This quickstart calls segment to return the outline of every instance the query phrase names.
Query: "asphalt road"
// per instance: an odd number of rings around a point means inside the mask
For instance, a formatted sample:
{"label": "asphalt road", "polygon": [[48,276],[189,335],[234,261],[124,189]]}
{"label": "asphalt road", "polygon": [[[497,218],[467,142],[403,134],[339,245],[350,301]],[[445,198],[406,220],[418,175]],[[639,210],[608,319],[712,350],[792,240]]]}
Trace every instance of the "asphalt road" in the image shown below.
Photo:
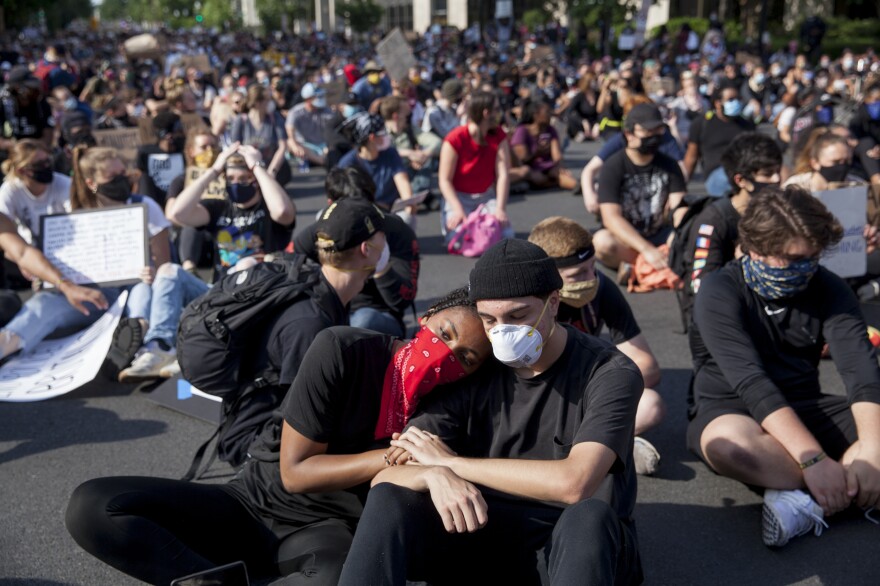
{"label": "asphalt road", "polygon": [[[685,449],[685,398],[691,359],[673,295],[667,292],[626,295],[664,373],[659,390],[668,405],[668,418],[647,436],[663,455],[657,477],[641,478],[636,516],[647,584],[880,585],[880,528],[855,515],[830,520],[830,528],[821,537],[805,536],[776,551],[763,547],[760,536],[761,498],[739,483],[716,476]],[[78,484],[93,477],[112,475],[152,475],[177,479],[184,473],[197,446],[213,432],[210,425],[153,404],[135,387],[96,381],[67,396],[39,403],[0,405],[0,585],[76,585],[131,584],[135,582],[80,550],[68,535],[62,520],[68,497]],[[423,257],[418,299],[419,310],[447,291],[466,282],[473,260],[446,255],[441,249],[438,212],[418,216]],[[566,215],[594,228],[596,221],[585,212],[580,198],[555,190],[514,197],[508,214],[522,237],[538,221],[549,215]],[[316,169],[309,175],[295,177],[291,186],[298,209],[300,227],[309,224],[324,200],[320,194],[324,174]],[[567,153],[568,165],[577,173],[598,145],[573,145]],[[840,380],[830,363],[823,364],[823,383],[832,392],[842,392]],[[223,481],[230,470],[217,464],[211,471],[215,482]]]}

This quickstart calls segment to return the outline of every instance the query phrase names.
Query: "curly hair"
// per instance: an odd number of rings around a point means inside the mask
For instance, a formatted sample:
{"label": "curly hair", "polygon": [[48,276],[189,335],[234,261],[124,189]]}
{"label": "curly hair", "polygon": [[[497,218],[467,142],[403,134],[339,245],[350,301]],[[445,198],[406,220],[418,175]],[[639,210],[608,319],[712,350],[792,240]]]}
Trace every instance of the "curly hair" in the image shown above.
{"label": "curly hair", "polygon": [[450,292],[427,309],[423,315],[423,319],[427,319],[445,310],[453,308],[461,308],[477,316],[476,303],[469,300],[469,292],[467,287],[461,287]]}
{"label": "curly hair", "polygon": [[795,186],[788,186],[784,191],[779,189],[766,189],[752,198],[739,224],[740,243],[744,252],[752,252],[764,256],[778,256],[783,255],[787,246],[796,238],[803,238],[813,247],[821,251],[837,243],[842,239],[844,232],[840,223],[827,209],[822,202],[805,189]]}

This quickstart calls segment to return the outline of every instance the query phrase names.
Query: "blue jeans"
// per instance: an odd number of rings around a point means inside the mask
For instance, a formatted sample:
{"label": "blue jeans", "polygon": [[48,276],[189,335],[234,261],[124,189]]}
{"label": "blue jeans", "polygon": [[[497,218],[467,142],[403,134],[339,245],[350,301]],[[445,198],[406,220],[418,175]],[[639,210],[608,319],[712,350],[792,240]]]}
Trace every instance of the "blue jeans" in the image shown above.
{"label": "blue jeans", "polygon": [[[94,323],[105,313],[89,305],[90,312],[87,317],[74,308],[60,292],[52,290],[39,292],[29,299],[22,308],[4,329],[20,337],[22,349],[31,349],[55,331],[63,329],[82,329]],[[128,287],[129,295],[124,315],[128,317],[148,319],[150,314],[151,290],[150,285],[140,282]],[[100,289],[111,306],[126,287],[111,287]]]}
{"label": "blue jeans", "polygon": [[731,187],[729,180],[722,166],[719,166],[710,173],[708,175],[705,180],[705,187],[708,195],[715,197],[721,197],[725,195],[730,191]]}
{"label": "blue jeans", "polygon": [[370,330],[400,337],[404,337],[405,333],[397,319],[389,313],[380,311],[373,308],[363,307],[351,313],[349,321],[351,326]]}
{"label": "blue jeans", "polygon": [[173,348],[176,344],[177,329],[183,309],[195,299],[209,290],[210,286],[197,277],[182,269],[181,265],[173,264],[167,264],[160,267],[152,287],[153,291],[150,313],[151,317],[149,328],[144,339],[144,344],[154,340],[161,340]]}
{"label": "blue jeans", "polygon": [[[464,210],[465,218],[482,204],[488,204],[489,212],[494,212],[496,202],[494,185],[488,191],[483,194],[468,194],[461,192],[457,192],[458,198]],[[449,243],[456,231],[448,232],[446,228],[446,221],[448,210],[448,206],[444,198],[441,213],[441,233],[444,237],[445,245]],[[502,238],[515,238],[515,232],[510,224],[503,229]]]}

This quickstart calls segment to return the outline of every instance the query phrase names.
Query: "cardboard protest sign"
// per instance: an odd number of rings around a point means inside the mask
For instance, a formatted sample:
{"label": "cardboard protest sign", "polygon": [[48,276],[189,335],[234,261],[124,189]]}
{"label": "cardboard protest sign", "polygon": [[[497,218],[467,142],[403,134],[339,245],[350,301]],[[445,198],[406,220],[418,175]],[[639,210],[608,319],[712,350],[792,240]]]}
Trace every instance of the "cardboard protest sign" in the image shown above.
{"label": "cardboard protest sign", "polygon": [[843,278],[863,276],[867,270],[866,242],[863,233],[867,215],[867,185],[836,189],[813,193],[840,222],[844,230],[844,236],[839,244],[827,250],[820,259],[820,264]]}
{"label": "cardboard protest sign", "polygon": [[395,28],[384,38],[377,44],[376,49],[377,53],[389,76],[393,80],[397,81],[408,78],[409,73],[409,69],[416,66],[416,62],[410,45],[399,28]]}
{"label": "cardboard protest sign", "polygon": [[98,130],[93,131],[97,146],[115,148],[124,157],[130,162],[136,162],[137,151],[140,144],[140,130],[136,127],[125,128]]}
{"label": "cardboard protest sign", "polygon": [[552,60],[555,54],[552,47],[542,45],[536,47],[530,51],[528,62],[537,64]]}
{"label": "cardboard protest sign", "polygon": [[150,144],[157,144],[158,140],[158,137],[152,123],[152,118],[146,117],[138,119],[139,140],[139,144],[145,145]]}
{"label": "cardboard protest sign", "polygon": [[325,98],[328,106],[338,105],[344,102],[348,92],[348,86],[344,78],[338,78],[323,86],[325,93]]}
{"label": "cardboard protest sign", "polygon": [[213,74],[214,70],[207,55],[203,54],[197,55],[182,55],[178,61],[178,66],[185,68],[193,67],[205,74]]}
{"label": "cardboard protest sign", "polygon": [[[207,188],[202,194],[201,199],[226,199],[226,191],[225,176],[219,175],[209,183]],[[184,186],[188,187],[206,172],[210,169],[207,169],[194,166],[186,167],[184,182]]]}
{"label": "cardboard protest sign", "polygon": [[654,79],[649,82],[646,88],[649,94],[659,94],[665,96],[675,96],[675,79],[668,77],[662,77],[660,78]]}
{"label": "cardboard protest sign", "polygon": [[92,381],[97,375],[112,343],[113,335],[124,309],[128,293],[124,291],[98,321],[85,330],[64,338],[44,341],[16,356],[0,367],[0,401],[17,402],[31,402],[47,399],[68,393]]}
{"label": "cardboard protest sign", "polygon": [[752,64],[754,66],[758,66],[762,65],[762,61],[760,57],[743,51],[737,51],[735,55],[735,63],[738,65]]}
{"label": "cardboard protest sign", "polygon": [[209,130],[208,126],[202,117],[196,113],[183,113],[180,117],[183,130],[185,135],[189,135],[190,132],[194,130],[201,129]]}
{"label": "cardboard protest sign", "polygon": [[147,222],[147,209],[145,204],[132,204],[116,207],[75,211],[68,214],[58,214],[41,216],[42,251],[47,258],[66,278],[77,284],[123,285],[138,282],[143,268],[149,264],[149,254]]}

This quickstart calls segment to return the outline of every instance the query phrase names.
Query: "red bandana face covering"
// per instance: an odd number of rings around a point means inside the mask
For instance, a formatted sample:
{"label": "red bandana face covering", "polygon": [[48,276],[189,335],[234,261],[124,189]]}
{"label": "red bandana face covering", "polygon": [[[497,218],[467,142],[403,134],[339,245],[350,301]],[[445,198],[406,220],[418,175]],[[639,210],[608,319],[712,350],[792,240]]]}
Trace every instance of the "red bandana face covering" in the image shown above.
{"label": "red bandana face covering", "polygon": [[409,342],[395,354],[385,373],[379,418],[374,434],[376,440],[389,437],[394,433],[402,431],[406,423],[414,413],[419,400],[436,386],[457,380],[465,376],[466,372],[447,345],[429,329],[423,326]]}

